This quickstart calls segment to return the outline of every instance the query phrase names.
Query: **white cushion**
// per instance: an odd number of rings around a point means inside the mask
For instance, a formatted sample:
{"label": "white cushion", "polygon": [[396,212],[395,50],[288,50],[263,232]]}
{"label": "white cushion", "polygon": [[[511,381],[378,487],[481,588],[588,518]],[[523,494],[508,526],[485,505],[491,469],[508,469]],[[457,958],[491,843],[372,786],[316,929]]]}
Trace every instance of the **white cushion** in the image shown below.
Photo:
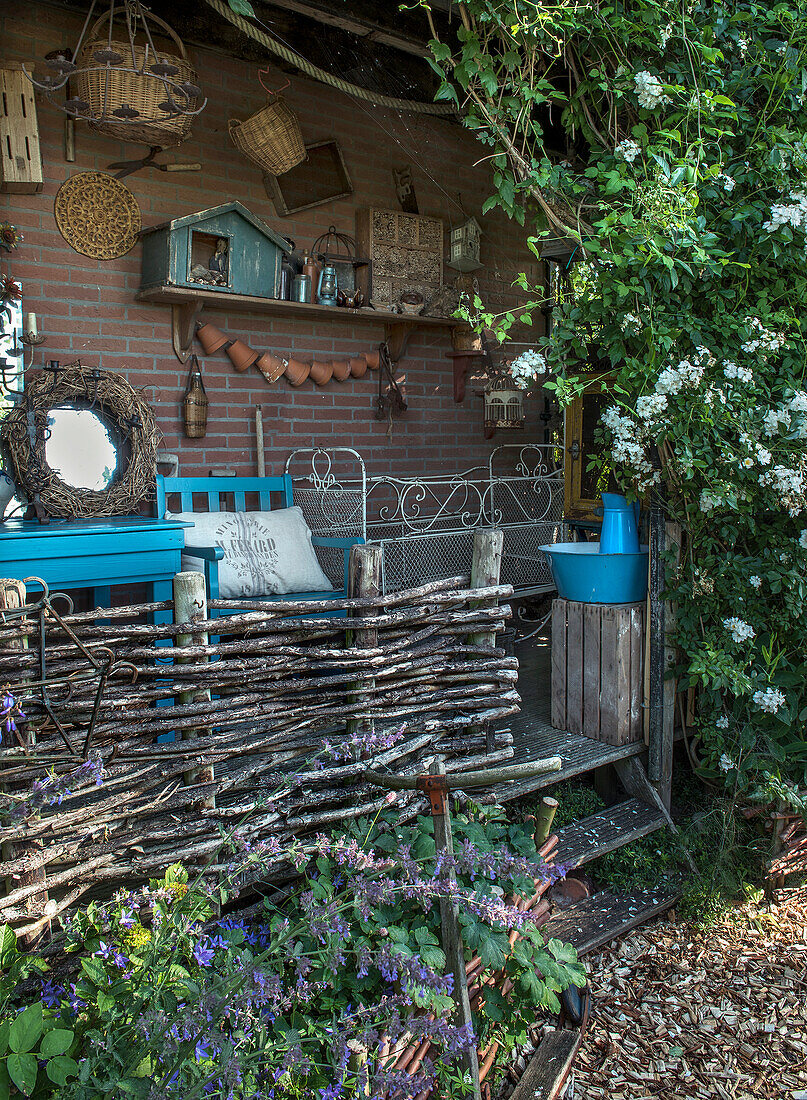
{"label": "white cushion", "polygon": [[[195,525],[184,530],[185,547],[222,547],[225,557],[218,563],[219,591],[221,598],[250,598],[273,594],[333,591],[333,587],[319,565],[312,544],[312,534],[299,507],[270,511],[220,512],[198,513],[185,512],[171,513],[169,518],[191,522]],[[201,560],[182,554],[182,569],[201,571],[203,567]]]}

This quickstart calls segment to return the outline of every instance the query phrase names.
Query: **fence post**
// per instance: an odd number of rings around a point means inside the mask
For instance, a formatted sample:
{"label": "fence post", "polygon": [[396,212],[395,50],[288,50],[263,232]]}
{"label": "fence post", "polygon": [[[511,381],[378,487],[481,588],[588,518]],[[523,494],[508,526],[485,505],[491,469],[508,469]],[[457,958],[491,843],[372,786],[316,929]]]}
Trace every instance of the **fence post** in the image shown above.
{"label": "fence post", "polygon": [[[204,573],[188,571],[176,574],[173,579],[174,622],[178,624],[207,619],[208,614]],[[214,782],[214,770],[212,765],[205,765],[183,772],[183,782],[187,786]],[[207,644],[209,639],[205,631],[176,635],[174,645],[178,648]],[[209,688],[184,691],[177,691],[176,698],[179,704],[210,700],[211,696]],[[202,735],[209,735],[210,728],[201,727],[182,730],[181,739],[191,741]],[[215,808],[215,797],[211,795],[204,799],[202,804],[207,808]],[[177,665],[199,660],[199,658],[185,658],[175,655]]]}
{"label": "fence post", "polygon": [[[350,551],[348,570],[348,597],[353,598],[374,598],[380,595],[382,586],[382,559],[383,551],[381,547],[355,544]],[[378,643],[378,630],[369,626],[365,628],[355,629],[349,632],[348,645],[357,649],[367,649],[376,647]],[[358,717],[347,721],[347,733],[360,737],[373,734],[374,721],[365,717]],[[376,681],[370,680],[363,683],[351,700],[359,710],[363,701],[372,699]],[[374,609],[348,613],[353,617],[373,617],[376,613]]]}
{"label": "fence post", "polygon": [[[500,529],[490,528],[477,528],[474,533],[471,573],[471,588],[485,588],[499,585],[503,546],[504,532]],[[469,641],[471,645],[486,646],[494,646],[496,638],[495,631],[483,631],[471,635]],[[495,739],[492,728],[489,723],[485,725],[486,752],[492,752],[495,747]],[[477,601],[473,606],[482,607],[494,606],[495,600]]]}
{"label": "fence post", "polygon": [[650,620],[648,625],[649,645],[649,706],[648,777],[669,810],[673,747],[673,722],[671,717],[665,720],[665,707],[669,711],[674,700],[665,689],[666,655],[667,607],[662,597],[665,584],[665,559],[667,528],[662,497],[656,492],[650,508],[650,569],[649,584]]}
{"label": "fence post", "polygon": [[[26,587],[24,581],[13,579],[0,579],[0,618],[4,610],[15,611],[25,606],[26,598]],[[2,843],[2,858],[4,862],[13,862],[39,851],[45,846],[40,839],[25,841],[7,841]],[[7,876],[4,885],[7,893],[19,888],[46,881],[46,873],[44,867],[37,867],[31,870],[22,872],[16,877]],[[34,918],[41,914],[41,909],[48,899],[47,890],[33,895],[23,902],[23,906]],[[12,651],[20,651],[28,648],[27,636],[22,635],[18,638],[10,638],[6,643],[6,648]],[[5,747],[14,747],[14,735],[3,730],[0,736],[0,743]]]}

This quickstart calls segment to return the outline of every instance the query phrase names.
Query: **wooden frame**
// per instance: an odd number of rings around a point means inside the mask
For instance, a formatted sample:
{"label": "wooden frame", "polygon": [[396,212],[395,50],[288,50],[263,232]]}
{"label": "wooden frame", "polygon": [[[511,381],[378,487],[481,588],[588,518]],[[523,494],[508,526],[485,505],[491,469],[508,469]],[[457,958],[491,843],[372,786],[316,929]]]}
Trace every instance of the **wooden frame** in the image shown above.
{"label": "wooden frame", "polygon": [[[264,173],[264,184],[268,195],[273,202],[278,215],[286,216],[341,199],[350,197],[354,191],[339,143],[334,138],[323,141],[306,143],[306,159],[299,165],[280,176]],[[332,153],[337,175],[341,188],[333,193],[311,202],[295,205],[290,205],[283,187],[287,184],[308,165],[311,151],[324,149],[332,146]]]}
{"label": "wooden frame", "polygon": [[586,401],[592,397],[600,397],[605,394],[609,375],[602,373],[589,375],[590,383],[584,393],[571,402],[565,411],[564,438],[565,445],[564,514],[568,520],[590,523],[601,522],[601,504],[599,495],[584,496],[583,476],[591,451],[585,451],[583,439]]}

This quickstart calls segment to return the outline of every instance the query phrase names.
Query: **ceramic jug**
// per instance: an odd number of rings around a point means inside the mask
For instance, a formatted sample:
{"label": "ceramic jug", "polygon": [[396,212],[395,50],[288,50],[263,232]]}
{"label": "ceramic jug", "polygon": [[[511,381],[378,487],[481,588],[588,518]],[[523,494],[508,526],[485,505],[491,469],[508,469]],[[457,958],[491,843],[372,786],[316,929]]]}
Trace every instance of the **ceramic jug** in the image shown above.
{"label": "ceramic jug", "polygon": [[639,544],[637,516],[638,510],[638,501],[634,504],[629,504],[624,496],[612,493],[602,493],[603,519],[600,543],[600,553],[608,554],[621,553],[639,553]]}

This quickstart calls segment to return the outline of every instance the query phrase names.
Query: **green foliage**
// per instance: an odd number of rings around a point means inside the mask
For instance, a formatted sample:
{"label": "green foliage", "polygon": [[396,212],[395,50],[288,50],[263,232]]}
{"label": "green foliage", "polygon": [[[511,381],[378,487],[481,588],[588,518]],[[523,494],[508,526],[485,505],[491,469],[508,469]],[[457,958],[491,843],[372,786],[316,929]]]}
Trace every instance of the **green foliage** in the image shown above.
{"label": "green foliage", "polygon": [[[554,308],[552,337],[535,340],[551,371],[547,385],[565,403],[583,388],[593,360],[609,366],[613,405],[602,419],[603,452],[630,492],[660,488],[688,536],[683,562],[668,574],[669,595],[678,603],[679,676],[700,690],[697,729],[701,774],[747,797],[780,785],[791,793],[807,785],[807,618],[807,407],[805,323],[807,300],[807,10],[800,0],[771,4],[748,0],[699,0],[673,12],[662,0],[641,0],[625,5],[585,3],[545,6],[468,0],[457,42],[439,44],[433,62],[458,97],[467,125],[490,150],[495,192],[487,202],[527,225],[536,251],[544,238],[568,237],[586,269],[573,277],[583,292]],[[522,275],[515,281],[538,302],[545,292]]]}

